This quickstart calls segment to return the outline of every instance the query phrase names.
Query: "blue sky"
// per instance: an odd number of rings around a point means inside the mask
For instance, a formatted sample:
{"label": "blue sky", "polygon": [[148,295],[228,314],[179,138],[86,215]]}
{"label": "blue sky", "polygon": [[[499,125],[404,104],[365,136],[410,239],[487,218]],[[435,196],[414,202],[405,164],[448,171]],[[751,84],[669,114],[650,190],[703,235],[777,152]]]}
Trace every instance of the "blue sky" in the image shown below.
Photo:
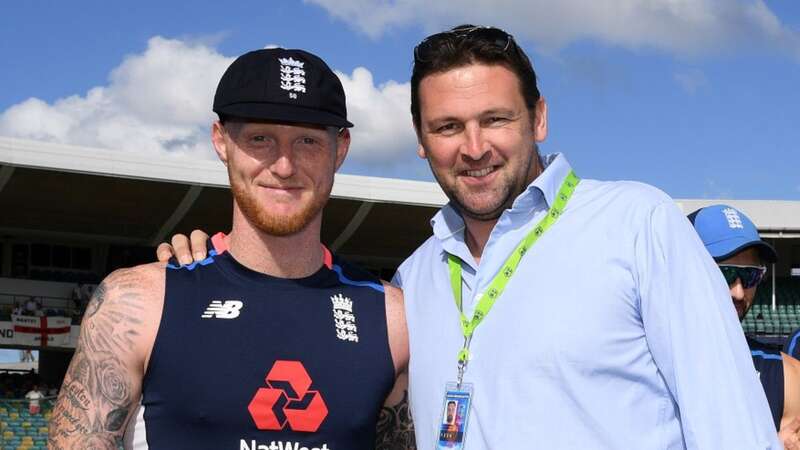
{"label": "blue sky", "polygon": [[[20,349],[0,349],[0,363],[16,363],[20,361]],[[35,360],[39,360],[38,351],[33,351],[34,356]]]}
{"label": "blue sky", "polygon": [[61,142],[169,158],[178,155],[213,159],[207,136],[213,90],[222,71],[234,57],[246,51],[272,45],[307,49],[322,56],[343,78],[352,122],[356,124],[353,147],[343,172],[432,181],[426,163],[416,157],[408,107],[408,86],[413,46],[427,34],[464,22],[498,25],[512,33],[532,57],[550,110],[550,137],[541,147],[543,152],[564,152],[580,176],[603,179],[632,179],[654,184],[677,198],[800,199],[800,3],[741,0],[627,0],[596,2],[577,0],[467,0],[459,2],[412,0],[205,1],[124,3],[101,1],[48,2],[34,0],[4,3],[0,8],[0,83],[0,135]]}

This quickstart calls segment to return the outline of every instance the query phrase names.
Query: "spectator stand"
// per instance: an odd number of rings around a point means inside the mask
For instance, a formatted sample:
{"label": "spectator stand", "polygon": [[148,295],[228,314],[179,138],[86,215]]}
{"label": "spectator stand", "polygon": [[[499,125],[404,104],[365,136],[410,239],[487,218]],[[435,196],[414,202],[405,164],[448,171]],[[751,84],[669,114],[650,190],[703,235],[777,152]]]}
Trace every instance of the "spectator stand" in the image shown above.
{"label": "spectator stand", "polygon": [[782,346],[787,336],[800,327],[800,278],[794,277],[782,277],[775,280],[775,305],[773,309],[772,296],[772,289],[765,285],[759,288],[752,307],[742,322],[745,334],[755,336],[762,342]]}
{"label": "spectator stand", "polygon": [[[81,297],[74,298],[45,296],[36,296],[13,294],[0,292],[0,321],[11,321],[12,314],[35,316],[56,316],[71,317],[74,325],[79,325],[84,310],[88,302]],[[35,304],[34,308],[28,307]]]}
{"label": "spectator stand", "polygon": [[47,448],[47,442],[48,424],[57,395],[57,390],[40,385],[39,391],[45,396],[39,401],[41,409],[38,414],[31,414],[29,410],[30,401],[24,397],[34,386],[39,384],[38,375],[32,370],[0,369],[0,447],[4,450],[42,450]]}

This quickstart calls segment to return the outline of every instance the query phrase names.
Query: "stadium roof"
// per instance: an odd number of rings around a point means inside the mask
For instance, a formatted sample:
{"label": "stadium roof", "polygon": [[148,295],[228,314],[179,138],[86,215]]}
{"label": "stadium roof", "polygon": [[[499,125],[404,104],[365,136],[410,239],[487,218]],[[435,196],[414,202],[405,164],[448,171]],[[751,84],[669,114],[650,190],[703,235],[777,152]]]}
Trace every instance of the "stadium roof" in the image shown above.
{"label": "stadium roof", "polygon": [[[0,215],[0,234],[148,246],[157,244],[177,232],[187,233],[197,227],[208,231],[229,230],[232,213],[227,173],[221,162],[181,157],[160,157],[156,159],[130,153],[28,140],[0,137],[0,208],[7,213]],[[322,234],[323,241],[332,249],[358,260],[397,265],[430,235],[429,219],[447,199],[435,183],[337,174],[331,200],[326,208]]]}
{"label": "stadium roof", "polygon": [[[231,204],[225,167],[217,161],[170,157],[151,158],[130,153],[11,138],[0,137],[0,208],[7,213],[0,216],[0,233],[132,245],[154,245],[177,232],[188,232],[197,227],[212,231],[230,229]],[[398,263],[430,235],[429,219],[447,199],[436,183],[339,174],[336,178],[332,194],[333,199],[326,208],[322,239],[335,251],[366,261]],[[708,204],[726,203],[745,211],[767,237],[800,237],[800,202],[723,200],[676,200],[686,213]]]}
{"label": "stadium roof", "polygon": [[775,238],[800,238],[800,201],[752,200],[737,200],[715,199],[713,200],[675,200],[687,215],[700,208],[713,204],[726,204],[734,207],[745,213],[756,225],[762,237]]}

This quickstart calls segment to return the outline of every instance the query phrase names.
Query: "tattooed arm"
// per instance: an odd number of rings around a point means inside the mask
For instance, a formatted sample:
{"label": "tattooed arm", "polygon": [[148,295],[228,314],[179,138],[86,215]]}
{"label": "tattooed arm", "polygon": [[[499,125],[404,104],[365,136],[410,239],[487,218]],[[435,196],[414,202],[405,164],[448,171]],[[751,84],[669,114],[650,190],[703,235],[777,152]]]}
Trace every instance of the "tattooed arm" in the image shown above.
{"label": "tattooed arm", "polygon": [[408,381],[407,373],[399,374],[392,392],[387,399],[379,415],[375,448],[377,450],[415,450],[416,446],[413,422],[409,408],[407,386]]}
{"label": "tattooed arm", "polygon": [[402,290],[384,282],[386,307],[387,324],[390,348],[395,367],[396,379],[395,384],[380,413],[377,426],[376,450],[416,450],[414,430],[408,403],[408,395],[407,391],[408,381],[407,369],[409,356],[408,343],[408,336]]}
{"label": "tattooed arm", "polygon": [[48,444],[49,449],[116,449],[122,438],[126,425],[140,398],[141,382],[155,335],[163,301],[163,269],[155,264],[117,271],[108,276],[95,291],[84,315],[78,345],[67,372],[51,419]]}

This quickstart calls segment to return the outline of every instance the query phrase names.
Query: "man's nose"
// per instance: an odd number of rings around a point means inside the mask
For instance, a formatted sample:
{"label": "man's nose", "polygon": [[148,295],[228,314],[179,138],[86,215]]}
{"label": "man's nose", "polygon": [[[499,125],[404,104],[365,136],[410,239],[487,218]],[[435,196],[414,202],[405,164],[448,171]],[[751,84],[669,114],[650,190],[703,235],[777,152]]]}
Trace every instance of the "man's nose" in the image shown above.
{"label": "man's nose", "polygon": [[731,297],[735,300],[740,301],[744,300],[745,289],[743,288],[741,280],[738,277],[730,287],[730,291]]}
{"label": "man's nose", "polygon": [[461,153],[470,159],[476,161],[482,159],[490,150],[490,145],[486,140],[481,127],[477,124],[467,124],[465,131],[465,140],[462,146]]}
{"label": "man's nose", "polygon": [[290,178],[296,171],[293,151],[291,147],[287,146],[289,148],[281,148],[276,158],[269,166],[270,171],[276,176],[283,179]]}

